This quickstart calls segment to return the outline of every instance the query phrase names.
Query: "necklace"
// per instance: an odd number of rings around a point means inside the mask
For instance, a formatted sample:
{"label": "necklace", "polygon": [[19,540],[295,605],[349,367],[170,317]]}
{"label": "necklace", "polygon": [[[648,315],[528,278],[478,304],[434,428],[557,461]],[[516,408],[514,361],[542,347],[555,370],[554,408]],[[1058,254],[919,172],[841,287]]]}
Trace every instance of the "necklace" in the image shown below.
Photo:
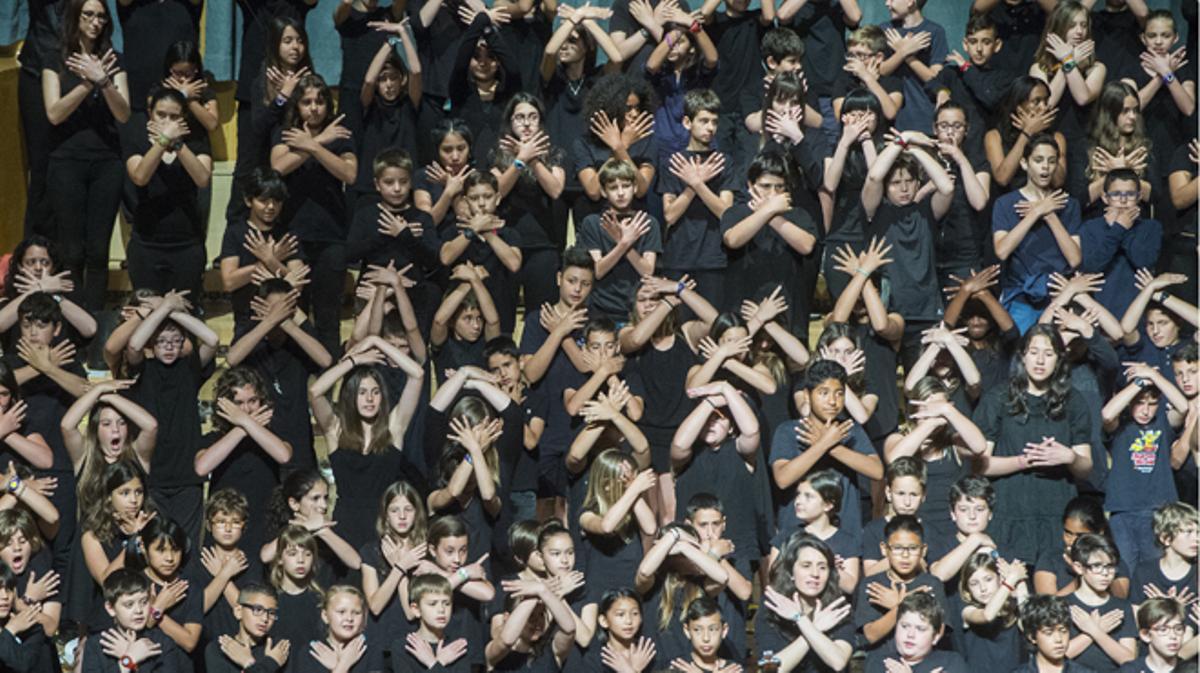
{"label": "necklace", "polygon": [[572,97],[578,97],[584,83],[582,78],[576,82],[568,81],[567,85]]}

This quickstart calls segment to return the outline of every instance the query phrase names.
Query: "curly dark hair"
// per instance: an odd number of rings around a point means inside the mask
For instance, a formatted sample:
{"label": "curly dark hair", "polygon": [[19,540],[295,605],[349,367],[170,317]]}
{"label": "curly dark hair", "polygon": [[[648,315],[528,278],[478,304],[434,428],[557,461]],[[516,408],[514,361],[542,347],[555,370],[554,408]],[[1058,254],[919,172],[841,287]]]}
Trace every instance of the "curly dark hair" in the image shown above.
{"label": "curly dark hair", "polygon": [[[615,120],[620,128],[624,126],[629,94],[635,94],[639,101],[638,109],[652,114],[657,106],[656,95],[644,78],[626,73],[616,73],[603,76],[594,83],[585,100],[583,119],[587,121],[600,112],[605,112],[609,118]],[[600,142],[590,132],[586,136],[592,143]]]}
{"label": "curly dark hair", "polygon": [[[1038,324],[1030,328],[1020,343],[1019,353],[1023,355],[1035,337],[1044,337],[1049,341],[1057,357],[1054,370],[1049,378],[1046,395],[1048,417],[1055,420],[1063,418],[1071,391],[1070,372],[1070,365],[1066,357],[1066,349],[1057,330],[1052,325]],[[1014,416],[1026,417],[1028,413],[1027,401],[1029,378],[1022,357],[1013,357],[1006,411]]]}
{"label": "curly dark hair", "polygon": [[51,268],[45,273],[50,274],[56,273],[61,267],[61,259],[57,243],[49,238],[35,234],[19,242],[13,250],[8,268],[4,278],[4,296],[10,299],[15,298],[18,294],[15,285],[16,278],[22,267],[22,261],[27,251],[32,247],[39,247],[45,249],[51,261]]}

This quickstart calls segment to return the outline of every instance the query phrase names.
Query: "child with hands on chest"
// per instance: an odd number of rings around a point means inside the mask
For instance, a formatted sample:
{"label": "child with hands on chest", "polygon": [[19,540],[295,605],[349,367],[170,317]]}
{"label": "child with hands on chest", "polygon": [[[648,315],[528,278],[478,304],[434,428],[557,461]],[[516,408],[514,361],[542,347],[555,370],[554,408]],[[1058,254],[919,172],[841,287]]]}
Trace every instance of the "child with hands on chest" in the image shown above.
{"label": "child with hands on chest", "polygon": [[223,634],[210,642],[205,651],[205,669],[210,673],[273,673],[285,664],[290,654],[290,643],[286,640],[272,640],[268,635],[279,613],[276,591],[267,585],[250,584],[238,592],[233,610],[238,622],[238,630],[232,634]]}

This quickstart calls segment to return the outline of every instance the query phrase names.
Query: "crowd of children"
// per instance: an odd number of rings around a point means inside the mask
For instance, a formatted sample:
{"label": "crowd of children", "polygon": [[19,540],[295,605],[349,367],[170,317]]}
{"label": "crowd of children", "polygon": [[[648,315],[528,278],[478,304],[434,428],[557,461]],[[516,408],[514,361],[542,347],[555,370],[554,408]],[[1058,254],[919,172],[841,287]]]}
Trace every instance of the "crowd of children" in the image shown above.
{"label": "crowd of children", "polygon": [[[882,673],[1196,671],[1200,617],[1197,583],[1200,416],[1197,286],[1196,0],[1153,11],[1146,0],[974,0],[960,46],[914,0],[712,0],[617,0],[609,6],[540,0],[342,0],[332,4],[343,55],[340,83],[316,75],[305,22],[317,0],[242,0],[234,181],[217,259],[205,258],[214,164],[208,137],[225,117],[199,48],[200,0],[30,0],[19,95],[29,173],[26,238],[8,256],[0,312],[0,435],[7,450],[0,506],[0,671],[170,672],[579,671],[716,673],[862,670]],[[133,292],[114,306],[109,291],[109,242],[119,209],[131,226],[126,262]],[[226,344],[210,325],[204,278],[209,267],[232,308],[233,336]],[[887,23],[865,24],[865,2],[887,6]],[[110,43],[119,22],[126,53]]]}

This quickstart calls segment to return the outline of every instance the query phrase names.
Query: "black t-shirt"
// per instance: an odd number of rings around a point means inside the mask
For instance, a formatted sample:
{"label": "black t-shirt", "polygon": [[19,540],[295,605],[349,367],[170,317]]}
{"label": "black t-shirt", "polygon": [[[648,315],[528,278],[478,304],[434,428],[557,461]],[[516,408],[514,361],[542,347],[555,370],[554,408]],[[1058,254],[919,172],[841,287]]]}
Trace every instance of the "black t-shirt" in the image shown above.
{"label": "black t-shirt", "polygon": [[[970,670],[960,654],[957,652],[934,649],[921,662],[909,665],[909,669],[914,673],[966,673]],[[865,673],[887,673],[885,661],[890,659],[902,661],[896,647],[894,637],[889,637],[885,646],[869,653],[866,663]],[[938,645],[945,643],[949,638],[944,634]],[[997,671],[1004,670],[999,668],[989,669]]]}
{"label": "black t-shirt", "polygon": [[[1072,607],[1080,607],[1088,613],[1098,609],[1101,615],[1119,609],[1124,615],[1120,625],[1108,632],[1109,636],[1118,641],[1126,638],[1137,639],[1138,629],[1130,602],[1113,596],[1109,597],[1107,601],[1098,606],[1088,604],[1082,601],[1076,592],[1067,596],[1066,601]],[[1092,641],[1084,651],[1075,656],[1073,660],[1098,672],[1116,671],[1121,665],[1114,661],[1096,644]],[[1082,634],[1072,621],[1070,625],[1071,639]]]}
{"label": "black t-shirt", "polygon": [[[641,275],[623,255],[602,279],[598,277],[588,299],[588,306],[603,315],[625,321],[633,304],[633,297],[640,282]],[[601,215],[593,214],[583,219],[576,229],[577,245],[589,251],[597,251],[603,256],[609,254],[618,244],[601,224]],[[654,253],[660,256],[663,249],[660,226],[653,216],[648,216],[650,230],[633,244],[631,249],[639,254]]]}
{"label": "black t-shirt", "polygon": [[[252,226],[247,220],[240,219],[228,222],[222,238],[219,260],[232,257],[238,259],[238,268],[255,264],[259,261],[250,251],[245,248],[246,238]],[[253,283],[248,283],[230,293],[235,325],[235,337],[243,334],[252,327],[250,320],[250,303],[257,290]],[[264,231],[253,227],[266,239],[275,243],[288,233],[282,224],[277,223],[269,230]],[[299,254],[281,261],[301,258]]]}
{"label": "black t-shirt", "polygon": [[201,444],[201,427],[197,401],[200,388],[213,372],[213,363],[201,364],[198,345],[188,357],[178,359],[170,365],[166,365],[153,358],[146,359],[138,368],[137,384],[131,389],[133,399],[159,422],[156,446],[151,462],[150,485],[164,488],[197,485],[201,482],[193,467],[193,459]]}
{"label": "black t-shirt", "polygon": [[998,36],[1003,42],[1003,48],[993,56],[993,64],[997,67],[1011,72],[1023,74],[1027,72],[1033,61],[1046,21],[1046,12],[1035,2],[1021,2],[1014,4],[1001,0],[988,13],[988,17],[996,24]]}
{"label": "black t-shirt", "polygon": [[359,261],[363,270],[369,265],[386,266],[392,262],[398,270],[410,264],[415,264],[407,277],[418,281],[439,267],[438,255],[441,243],[430,214],[411,205],[396,213],[406,221],[419,223],[423,232],[417,238],[410,229],[406,229],[397,236],[390,236],[379,231],[381,200],[376,194],[359,199],[356,203],[354,215],[347,242],[345,259],[348,267]]}
{"label": "black t-shirt", "polygon": [[304,24],[307,15],[317,3],[311,0],[237,0],[237,5],[242,11],[244,30],[242,35],[236,97],[238,101],[251,101],[251,85],[261,71],[269,47],[267,44],[271,20],[276,17],[286,17],[295,19]]}
{"label": "black t-shirt", "polygon": [[[529,491],[536,490],[537,484],[538,453],[536,447],[532,450],[526,449],[522,441],[521,450],[517,453],[511,482],[508,491]],[[523,421],[526,426],[530,424],[533,419],[540,419],[544,425],[549,415],[550,411],[549,407],[550,399],[546,391],[540,388],[529,388],[526,393],[526,398],[520,405]]]}
{"label": "black t-shirt", "polygon": [[[484,267],[489,275],[484,281],[485,286],[496,302],[501,302],[501,298],[511,292],[511,278],[513,274],[505,267],[490,244],[482,236],[476,235],[470,241],[463,253],[447,265],[450,269],[467,261]],[[511,247],[520,249],[522,242],[520,233],[506,221],[504,225],[497,233],[501,240]],[[456,238],[461,231],[447,218],[439,229],[439,234],[443,244]],[[498,309],[504,304],[498,303]]]}
{"label": "black t-shirt", "polygon": [[[119,159],[121,155],[121,145],[117,122],[110,109],[101,89],[94,88],[65,121],[50,128],[51,158],[79,160],[84,159]],[[83,81],[63,65],[62,52],[54,51],[54,60],[47,59],[43,65],[44,69],[55,71],[58,75],[61,94],[65,96]],[[117,53],[117,67],[123,68],[126,61]]]}
{"label": "black t-shirt", "polygon": [[[851,73],[840,69],[831,86],[831,98],[843,98],[855,89],[866,89],[865,84]],[[897,75],[880,75],[877,82],[888,94],[897,93],[904,94],[902,81]],[[905,105],[909,101],[905,100]]]}
{"label": "black t-shirt", "polygon": [[[573,173],[578,177],[584,169],[589,168],[599,171],[603,163],[614,156],[609,147],[598,140],[586,129],[585,134],[577,137],[572,145],[571,154],[574,161]],[[629,157],[636,167],[640,168],[647,165],[656,167],[656,152],[652,137],[635,142],[628,150]],[[601,212],[608,205],[602,195],[597,201],[586,198],[579,199],[576,205],[576,217],[582,218],[590,214]],[[644,197],[635,197],[630,207],[634,210],[648,210],[648,200]],[[727,166],[726,172],[731,172],[731,167]],[[583,120],[585,126],[588,120]]]}
{"label": "black t-shirt", "polygon": [[[343,184],[313,157],[309,156],[300,166],[286,176],[289,198],[285,203],[281,220],[289,223],[289,231],[303,242],[337,242],[346,240],[348,224]],[[336,139],[324,146],[334,155],[353,154],[355,150],[353,143],[348,139]],[[272,134],[272,146],[282,143],[282,129],[277,128]]]}
{"label": "black t-shirt", "polygon": [[[170,156],[164,155],[146,186],[138,187],[129,180],[125,181],[127,202],[133,204],[133,234],[145,243],[156,244],[200,243],[203,239],[205,223],[201,215],[198,197],[198,187],[183,165],[180,157],[175,153]],[[152,148],[146,129],[146,113],[135,113],[129,123],[122,125],[120,131],[124,156],[126,160],[135,155],[144,156]],[[191,134],[186,141],[186,147],[195,155],[212,155],[208,138],[206,134]]]}
{"label": "black t-shirt", "polygon": [[760,44],[766,28],[760,23],[761,10],[755,9],[734,17],[725,12],[718,12],[704,29],[716,46],[720,55],[720,66],[713,80],[712,89],[718,94],[723,112],[739,111],[743,116],[756,110],[738,110],[741,90],[760,86],[762,73],[761,63],[762,59]]}
{"label": "black t-shirt", "polygon": [[[681,218],[667,228],[661,266],[673,270],[700,270],[723,269],[728,265],[722,241],[721,221],[697,194],[691,201]],[[722,191],[734,191],[740,187],[741,178],[730,156],[726,154],[726,165],[722,172],[708,181],[706,185],[719,197]],[[663,194],[679,195],[687,188],[678,177],[669,172],[664,172],[659,176],[658,191]],[[685,159],[697,158],[704,162],[713,151],[696,152],[685,150],[681,153]]]}
{"label": "black t-shirt", "polygon": [[299,594],[293,595],[282,590],[278,591],[278,616],[270,634],[275,643],[284,640],[301,645],[298,649],[292,650],[283,670],[291,672],[299,670],[298,663],[301,655],[306,654],[309,648],[307,644],[324,637],[325,627],[320,615],[322,598],[320,593],[311,589]]}
{"label": "black t-shirt", "polygon": [[128,79],[132,110],[144,110],[149,92],[164,79],[164,58],[171,45],[180,41],[198,42],[196,21],[191,0],[134,0],[128,4],[117,3],[117,16],[120,22],[124,38],[124,46],[128,64]]}
{"label": "black t-shirt", "polygon": [[[966,196],[962,172],[956,161],[949,166],[949,171],[955,179],[954,195],[948,211],[936,225],[935,242],[935,258],[938,269],[955,268],[981,268],[985,236],[990,233],[990,212],[974,210]],[[988,172],[989,168],[985,158],[981,152],[968,151],[967,155],[974,173]]]}
{"label": "black t-shirt", "polygon": [[[565,209],[556,207],[556,199],[551,198],[538,182],[531,167],[520,171],[511,191],[506,195],[500,205],[498,213],[506,222],[506,226],[514,228],[519,234],[523,250],[563,249],[566,241],[567,214]],[[552,148],[545,164],[547,168],[565,167],[566,154],[558,148]],[[493,158],[493,166],[504,172],[511,164],[512,154],[497,154]]]}
{"label": "black t-shirt", "polygon": [[[140,632],[137,637],[149,639],[161,648],[160,653],[147,659],[139,664],[137,670],[143,673],[190,673],[193,669],[189,655],[175,644],[173,640],[158,627]],[[99,637],[87,638],[83,653],[82,673],[109,673],[120,669],[117,658],[105,653]]]}
{"label": "black t-shirt", "polygon": [[367,70],[376,53],[387,40],[389,34],[367,26],[369,22],[392,20],[391,7],[377,6],[372,10],[364,12],[352,5],[348,17],[334,28],[340,36],[342,56],[341,85],[342,89],[357,96]]}
{"label": "black t-shirt", "polygon": [[1140,54],[1146,50],[1140,39],[1142,28],[1132,10],[1114,12],[1106,10],[1104,5],[1100,4],[1096,11],[1091,12],[1091,34],[1095,42],[1095,56],[1106,65],[1106,81],[1113,82],[1143,73],[1140,63]]}
{"label": "black t-shirt", "polygon": [[414,34],[419,57],[421,63],[424,91],[426,95],[443,98],[449,95],[449,82],[460,40],[466,29],[456,15],[456,10],[460,3],[440,3],[432,23],[426,28],[418,15],[425,2],[413,2],[408,4],[407,9]]}
{"label": "black t-shirt", "polygon": [[854,28],[847,23],[841,2],[837,0],[809,0],[793,17],[791,26],[805,42],[804,71],[812,91],[819,96],[835,96],[832,84],[844,66],[846,49],[845,36],[846,28]]}
{"label": "black t-shirt", "polygon": [[[399,98],[389,103],[377,94],[366,109],[361,111],[361,117],[354,132],[358,151],[358,172],[352,190],[360,194],[374,193],[374,160],[379,153],[388,148],[402,148],[414,156],[418,147],[416,125],[418,113],[405,87]],[[355,108],[360,107],[356,102]]]}
{"label": "black t-shirt", "polygon": [[943,311],[935,264],[933,227],[936,221],[928,198],[923,201],[897,207],[885,199],[878,207],[868,227],[867,238],[879,236],[892,246],[890,257],[895,261],[884,268],[885,278],[890,282],[890,297],[888,308],[901,314],[906,322],[937,320]]}
{"label": "black t-shirt", "polygon": [[28,0],[28,15],[27,34],[20,55],[21,67],[27,72],[39,77],[44,64],[58,62],[61,43],[61,22],[67,0]]}
{"label": "black t-shirt", "polygon": [[[1164,232],[1164,240],[1169,240],[1173,235],[1184,234],[1191,236],[1193,243],[1197,235],[1199,215],[1197,209],[1197,201],[1193,201],[1190,205],[1181,210],[1177,210],[1175,220],[1177,229],[1173,232]],[[1197,165],[1190,157],[1190,149],[1186,143],[1182,143],[1173,153],[1167,174],[1168,180],[1171,173],[1180,172],[1185,172],[1191,177],[1195,177],[1197,170]]]}
{"label": "black t-shirt", "polygon": [[[874,583],[890,588],[894,583],[897,587],[904,585],[909,593],[919,587],[928,587],[930,592],[938,601],[944,614],[948,614],[947,603],[943,588],[943,582],[932,574],[924,571],[907,582],[893,582],[892,577],[886,571],[863,578],[857,587],[853,619],[856,628],[860,630],[867,624],[877,620],[888,611],[870,602],[867,592],[867,587]],[[893,639],[889,637],[872,647],[868,646],[869,650],[886,650],[885,642],[890,644]],[[947,632],[954,626],[947,622]],[[945,639],[940,644],[949,644]]]}
{"label": "black t-shirt", "polygon": [[[221,649],[219,642],[215,638],[204,648],[203,660],[206,673],[274,673],[281,668],[275,661],[266,655],[264,644],[256,645],[250,650],[255,663],[244,669],[229,659]],[[228,632],[229,636],[237,632]]]}
{"label": "black t-shirt", "polygon": [[[308,398],[308,381],[310,376],[318,375],[322,370],[293,339],[285,338],[280,345],[273,345],[269,336],[258,343],[242,364],[256,370],[266,384],[272,398],[273,414],[270,429],[293,447],[292,459],[285,467],[289,469],[315,466],[316,460],[313,451],[313,439]],[[315,340],[315,329],[306,319],[299,327]]]}
{"label": "black t-shirt", "polygon": [[535,3],[532,10],[523,17],[500,26],[500,33],[512,52],[513,58],[525,89],[532,91],[534,87],[541,83],[540,67],[545,46],[553,32],[553,17],[544,16],[541,3]]}
{"label": "black t-shirt", "polygon": [[[747,243],[739,248],[724,247],[728,262],[725,281],[730,284],[725,295],[739,298],[748,297],[773,284],[782,285],[789,307],[799,302],[805,306],[811,292],[799,283],[803,279],[800,274],[805,258],[811,255],[802,255],[788,244],[769,223],[763,225]],[[792,208],[781,216],[819,241],[821,228],[808,209]],[[722,237],[729,231],[753,213],[748,204],[740,200],[725,211],[721,218],[720,229]]]}

